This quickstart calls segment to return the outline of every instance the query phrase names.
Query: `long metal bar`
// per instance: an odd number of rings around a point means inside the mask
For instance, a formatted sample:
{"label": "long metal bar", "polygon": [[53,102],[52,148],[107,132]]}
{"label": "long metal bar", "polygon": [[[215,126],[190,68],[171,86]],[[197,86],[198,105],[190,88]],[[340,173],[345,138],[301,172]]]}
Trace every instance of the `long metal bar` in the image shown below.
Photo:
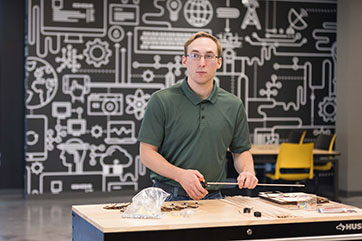
{"label": "long metal bar", "polygon": [[[303,184],[268,184],[260,183],[256,185],[259,186],[268,186],[285,187],[305,187],[305,185]],[[238,183],[230,182],[207,182],[207,185],[238,185]]]}

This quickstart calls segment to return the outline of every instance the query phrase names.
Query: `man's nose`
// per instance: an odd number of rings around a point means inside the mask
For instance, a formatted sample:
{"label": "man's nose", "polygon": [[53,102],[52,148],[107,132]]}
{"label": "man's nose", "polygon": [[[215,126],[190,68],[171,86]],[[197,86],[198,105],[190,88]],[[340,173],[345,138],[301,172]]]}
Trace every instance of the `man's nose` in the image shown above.
{"label": "man's nose", "polygon": [[206,63],[205,57],[203,56],[202,55],[199,61],[199,65],[200,65],[204,66]]}

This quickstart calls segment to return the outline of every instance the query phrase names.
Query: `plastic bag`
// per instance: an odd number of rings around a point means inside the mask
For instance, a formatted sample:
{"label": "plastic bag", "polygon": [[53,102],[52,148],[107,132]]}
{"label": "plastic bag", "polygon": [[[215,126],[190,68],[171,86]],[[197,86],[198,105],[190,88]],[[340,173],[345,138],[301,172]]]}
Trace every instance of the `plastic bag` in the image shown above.
{"label": "plastic bag", "polygon": [[121,217],[130,218],[161,218],[162,215],[161,208],[165,200],[169,195],[168,193],[161,189],[156,187],[151,187],[142,190],[132,198],[132,203],[126,209],[123,213]]}

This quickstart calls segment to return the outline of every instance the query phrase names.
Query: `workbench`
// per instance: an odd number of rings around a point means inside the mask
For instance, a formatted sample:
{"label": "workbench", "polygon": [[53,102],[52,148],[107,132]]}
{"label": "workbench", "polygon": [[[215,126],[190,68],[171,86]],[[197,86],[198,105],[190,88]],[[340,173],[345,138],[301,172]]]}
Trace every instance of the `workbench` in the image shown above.
{"label": "workbench", "polygon": [[[233,196],[223,199],[198,201],[198,208],[190,210],[186,215],[179,215],[180,211],[165,212],[160,219],[144,219],[122,218],[120,210],[104,210],[106,204],[86,205],[77,205],[72,207],[73,241],[145,240],[150,241],[155,240],[159,241],[166,240],[176,241],[197,240],[362,240],[362,209],[333,202],[318,205],[318,207],[329,207],[340,206],[353,211],[349,213],[320,213],[316,210],[310,211],[298,209],[296,205],[283,205],[275,203],[256,197]],[[251,208],[251,213],[244,213],[244,208]],[[261,212],[261,217],[253,216],[256,211]],[[165,201],[165,206],[171,203]],[[185,202],[171,202],[176,204]]]}

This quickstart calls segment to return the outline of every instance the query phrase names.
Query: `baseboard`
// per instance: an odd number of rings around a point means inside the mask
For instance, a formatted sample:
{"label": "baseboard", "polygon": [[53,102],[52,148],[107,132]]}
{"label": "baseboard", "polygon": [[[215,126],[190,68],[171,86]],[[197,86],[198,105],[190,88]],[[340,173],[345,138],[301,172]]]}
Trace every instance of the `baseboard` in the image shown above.
{"label": "baseboard", "polygon": [[349,197],[353,197],[362,196],[362,191],[348,191],[340,190],[339,192],[339,196],[349,198]]}
{"label": "baseboard", "polygon": [[24,195],[24,189],[0,189],[0,195]]}
{"label": "baseboard", "polygon": [[84,199],[88,198],[107,197],[115,197],[119,196],[123,197],[128,196],[133,196],[139,191],[129,190],[120,190],[122,191],[103,192],[99,191],[95,192],[63,192],[59,194],[55,194],[47,193],[39,195],[24,195],[27,200],[48,199],[59,199],[80,198]]}

